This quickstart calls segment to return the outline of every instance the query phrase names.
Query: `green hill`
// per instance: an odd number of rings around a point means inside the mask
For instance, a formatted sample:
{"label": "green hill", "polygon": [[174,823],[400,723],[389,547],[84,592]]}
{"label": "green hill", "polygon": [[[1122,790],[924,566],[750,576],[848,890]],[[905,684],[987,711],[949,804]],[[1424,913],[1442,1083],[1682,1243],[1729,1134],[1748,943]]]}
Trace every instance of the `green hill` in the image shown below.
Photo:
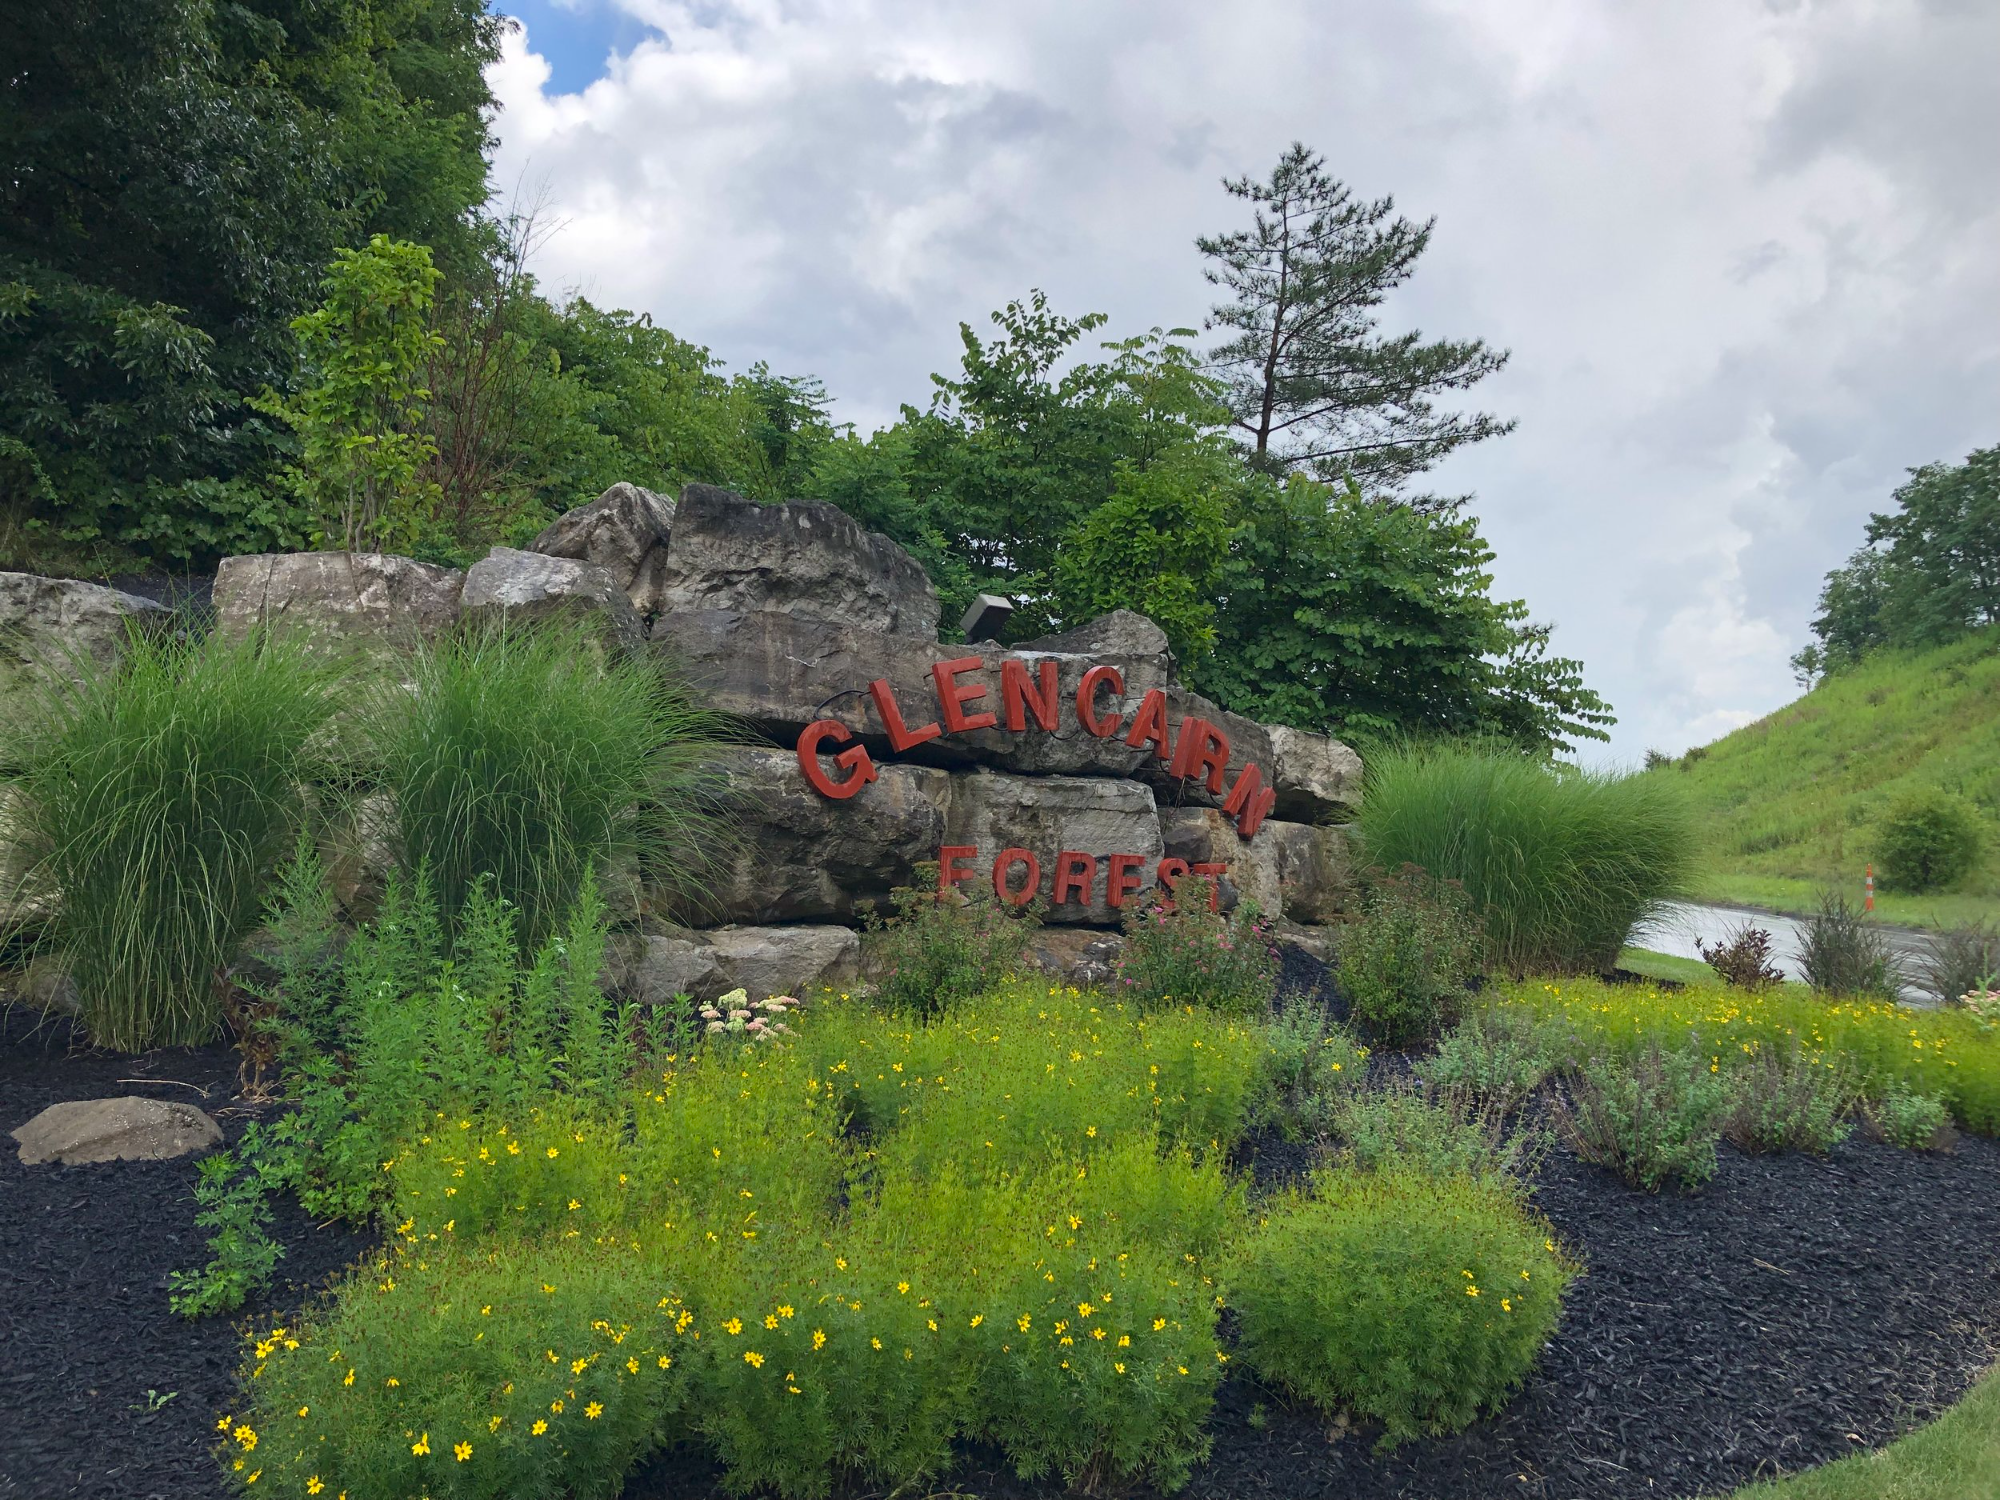
{"label": "green hill", "polygon": [[1858,899],[1878,817],[1898,796],[1917,787],[1940,786],[1970,801],[1985,824],[1983,867],[1952,891],[1926,896],[1877,895],[1877,912],[1890,920],[1931,925],[2000,915],[2000,626],[1922,651],[1882,651],[1822,682],[1798,701],[1648,774],[1678,777],[1694,792],[1707,828],[1708,867],[1697,887],[1702,898],[1793,911],[1810,910],[1819,889],[1834,881]]}

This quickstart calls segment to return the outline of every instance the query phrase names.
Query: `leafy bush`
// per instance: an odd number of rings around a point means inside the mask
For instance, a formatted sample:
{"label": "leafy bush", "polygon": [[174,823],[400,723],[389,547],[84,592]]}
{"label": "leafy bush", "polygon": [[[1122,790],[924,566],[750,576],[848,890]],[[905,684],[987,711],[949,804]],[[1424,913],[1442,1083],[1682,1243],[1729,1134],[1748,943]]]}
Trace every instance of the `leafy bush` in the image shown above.
{"label": "leafy bush", "polygon": [[1661,777],[1613,775],[1556,767],[1508,749],[1469,744],[1445,744],[1415,749],[1380,748],[1371,757],[1360,825],[1370,859],[1386,867],[1412,863],[1462,886],[1483,928],[1488,963],[1507,972],[1602,972],[1611,968],[1630,931],[1685,888],[1695,848],[1694,820],[1682,788]]}
{"label": "leafy bush", "polygon": [[1124,921],[1125,947],[1117,963],[1113,991],[1141,1006],[1201,1004],[1228,1013],[1263,1016],[1275,997],[1278,963],[1269,921],[1247,902],[1229,914],[1212,911],[1214,886],[1205,877],[1183,876],[1170,901],[1156,889],[1143,903],[1128,911]]}
{"label": "leafy bush", "polygon": [[1578,1068],[1569,1081],[1571,1102],[1558,1118],[1579,1158],[1615,1169],[1630,1185],[1654,1192],[1670,1178],[1690,1192],[1707,1182],[1717,1169],[1716,1142],[1734,1104],[1731,1084],[1706,1057],[1684,1047],[1671,1050],[1650,1042],[1634,1056],[1595,1058]]}
{"label": "leafy bush", "polygon": [[1418,1064],[1418,1071],[1426,1083],[1445,1090],[1468,1093],[1492,1102],[1502,1109],[1510,1108],[1535,1090],[1556,1066],[1562,1052],[1558,1028],[1519,1006],[1479,1010],[1442,1036],[1434,1056]]}
{"label": "leafy bush", "polygon": [[1727,985],[1754,990],[1785,982],[1785,975],[1772,962],[1771,933],[1746,922],[1740,925],[1712,949],[1697,938],[1696,945],[1701,957]]}
{"label": "leafy bush", "polygon": [[1362,915],[1343,929],[1336,961],[1339,985],[1349,1002],[1351,1016],[1390,1046],[1423,1041],[1453,1019],[1466,985],[1476,972],[1480,943],[1479,930],[1463,891],[1453,882],[1436,879],[1421,869],[1407,865],[1394,877],[1373,872],[1364,895]]}
{"label": "leafy bush", "polygon": [[79,659],[76,682],[61,680],[43,690],[30,709],[12,821],[27,895],[56,897],[48,936],[78,987],[84,1023],[95,1044],[126,1051],[206,1042],[221,1025],[217,980],[255,924],[269,879],[302,820],[301,792],[323,750],[336,679],[284,641],[141,637],[133,635],[122,669],[110,673]]}
{"label": "leafy bush", "polygon": [[1988,923],[1973,922],[1930,935],[1927,951],[1916,963],[1916,980],[1940,1004],[1951,1005],[1963,1001],[1966,996],[2000,987],[2000,930]]}
{"label": "leafy bush", "polygon": [[1327,1409],[1342,1408],[1381,1422],[1385,1446],[1425,1433],[1447,1433],[1498,1407],[1519,1385],[1557,1323],[1564,1289],[1572,1275],[1544,1224],[1530,1217],[1506,1190],[1468,1180],[1401,1171],[1374,1174],[1340,1171],[1316,1178],[1309,1192],[1278,1199],[1235,1258],[1226,1285],[1239,1321],[1242,1355],[1263,1379]]}
{"label": "leafy bush", "polygon": [[1863,1113],[1871,1135],[1905,1149],[1941,1150],[1950,1146],[1952,1137],[1950,1112],[1940,1098],[1897,1086],[1864,1104]]}
{"label": "leafy bush", "polygon": [[654,881],[698,884],[703,846],[721,836],[703,759],[713,748],[720,721],[693,707],[658,655],[608,656],[584,625],[543,622],[533,627],[477,630],[418,656],[413,693],[396,686],[381,695],[376,709],[384,783],[395,799],[395,841],[408,875],[424,864],[447,924],[454,926],[478,881],[490,877],[494,894],[517,912],[522,943],[537,948],[555,928],[583,878],[619,855],[639,854]]}
{"label": "leafy bush", "polygon": [[1755,1152],[1798,1149],[1823,1155],[1851,1133],[1845,1117],[1858,1098],[1845,1067],[1839,1060],[1827,1060],[1794,1045],[1758,1050],[1750,1060],[1731,1069],[1736,1100],[1723,1131],[1740,1149]]}
{"label": "leafy bush", "polygon": [[1978,821],[1961,800],[1933,787],[1906,794],[1889,808],[1875,829],[1874,846],[1885,890],[1920,892],[1934,891],[1955,883],[1977,866],[1982,848]]}
{"label": "leafy bush", "polygon": [[1803,977],[1812,988],[1827,995],[1873,997],[1894,1000],[1901,990],[1902,978],[1898,957],[1881,931],[1839,891],[1828,890],[1821,893],[1818,910],[1802,925],[1798,961]]}
{"label": "leafy bush", "polygon": [[1501,1110],[1461,1094],[1401,1085],[1352,1095],[1343,1100],[1334,1118],[1343,1161],[1366,1172],[1403,1168],[1439,1177],[1460,1176],[1482,1181],[1517,1182],[1531,1175],[1544,1143],[1539,1131],[1508,1132]]}
{"label": "leafy bush", "polygon": [[937,864],[926,861],[916,865],[917,887],[896,889],[891,895],[896,914],[887,920],[868,913],[872,933],[870,962],[879,969],[874,993],[880,1003],[923,1018],[939,1013],[990,990],[1020,967],[1034,939],[1042,908],[1039,899],[1017,913],[1005,908],[986,890],[936,892]]}
{"label": "leafy bush", "polygon": [[1289,1140],[1322,1134],[1329,1128],[1342,1100],[1365,1085],[1368,1052],[1310,996],[1295,996],[1280,1001],[1267,1030],[1266,1066],[1269,1089],[1267,1106],[1270,1117]]}

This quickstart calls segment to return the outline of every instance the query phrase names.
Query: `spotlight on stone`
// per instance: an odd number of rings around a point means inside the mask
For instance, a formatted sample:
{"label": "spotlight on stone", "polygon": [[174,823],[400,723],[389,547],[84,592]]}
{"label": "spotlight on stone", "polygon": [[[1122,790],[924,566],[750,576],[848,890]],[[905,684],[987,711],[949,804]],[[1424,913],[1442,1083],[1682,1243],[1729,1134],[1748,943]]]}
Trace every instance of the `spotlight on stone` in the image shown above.
{"label": "spotlight on stone", "polygon": [[1014,611],[1015,604],[1006,597],[983,593],[977,595],[963,616],[961,628],[966,640],[971,643],[996,639],[999,631]]}

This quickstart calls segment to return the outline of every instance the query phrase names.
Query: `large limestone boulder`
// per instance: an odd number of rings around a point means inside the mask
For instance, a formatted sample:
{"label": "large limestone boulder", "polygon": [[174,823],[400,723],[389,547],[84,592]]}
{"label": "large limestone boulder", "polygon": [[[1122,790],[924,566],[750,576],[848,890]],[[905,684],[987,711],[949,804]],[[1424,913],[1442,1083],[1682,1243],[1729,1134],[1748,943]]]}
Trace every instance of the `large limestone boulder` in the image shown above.
{"label": "large limestone boulder", "polygon": [[134,629],[150,633],[164,627],[173,613],[155,601],[99,585],[16,572],[0,572],[0,724],[17,725],[31,693],[52,674],[74,682],[87,664],[101,670],[116,666]]}
{"label": "large limestone boulder", "polygon": [[740,746],[716,757],[722,807],[733,828],[697,896],[672,904],[677,914],[692,922],[852,921],[859,901],[885,902],[893,888],[912,884],[917,862],[934,859],[944,841],[951,777],[940,769],[897,763],[882,764],[877,780],[854,799],[836,802],[820,796],[804,780],[794,751]]}
{"label": "large limestone boulder", "polygon": [[1167,658],[1171,656],[1168,639],[1163,629],[1147,617],[1130,610],[1117,609],[1068,631],[1021,642],[1013,649],[1024,654],[1068,654],[1100,658]]}
{"label": "large limestone boulder", "polygon": [[638,936],[626,945],[631,951],[620,954],[616,988],[630,999],[647,1006],[669,1004],[682,994],[698,1000],[712,999],[731,987],[722,982],[716,954],[703,934],[679,930],[671,934]]}
{"label": "large limestone boulder", "polygon": [[[948,844],[975,850],[959,867],[970,872],[970,882],[990,890],[994,860],[1004,849],[1019,848],[1031,851],[1040,866],[1037,893],[1050,902],[1045,920],[1055,924],[1117,925],[1122,912],[1109,904],[1109,858],[1117,853],[1139,857],[1129,868],[1138,888],[1123,898],[1126,905],[1135,904],[1154,882],[1163,850],[1158,814],[1151,790],[1136,781],[1098,777],[1021,777],[977,770],[953,776],[947,826]],[[1068,850],[1092,857],[1087,901],[1075,890],[1061,904],[1053,901],[1059,855]],[[1023,889],[1028,873],[1024,865],[1010,871],[1011,889]]]}
{"label": "large limestone boulder", "polygon": [[69,1166],[117,1160],[165,1160],[219,1145],[224,1137],[216,1122],[203,1111],[188,1104],[133,1096],[55,1103],[12,1132],[23,1164],[32,1165],[55,1161]]}
{"label": "large limestone boulder", "polygon": [[735,988],[743,988],[754,1002],[775,995],[803,996],[811,990],[849,983],[859,976],[860,944],[855,930],[841,926],[801,926],[757,927],[723,927],[704,934],[717,968],[713,992],[698,994],[697,999],[712,999]]}
{"label": "large limestone boulder", "polygon": [[1227,866],[1220,883],[1223,905],[1228,908],[1239,902],[1253,902],[1261,914],[1276,918],[1283,904],[1277,844],[1271,837],[1268,821],[1251,840],[1241,838],[1234,822],[1215,809],[1199,807],[1161,807],[1159,814],[1165,855],[1186,860],[1190,866],[1206,863]]}
{"label": "large limestone boulder", "polygon": [[689,610],[772,611],[935,643],[939,606],[936,591],[919,563],[887,538],[867,531],[835,506],[813,500],[766,506],[711,485],[686,485],[676,508],[660,589],[661,608],[668,613]]}
{"label": "large limestone boulder", "polygon": [[1342,742],[1285,726],[1271,726],[1267,731],[1275,763],[1277,799],[1274,814],[1285,819],[1309,820],[1339,809],[1358,809],[1362,795],[1362,763],[1357,753]]}
{"label": "large limestone boulder", "polygon": [[649,622],[661,610],[663,578],[675,512],[673,500],[628,482],[615,484],[596,500],[565,513],[534,539],[530,551],[590,563],[606,569],[643,619]]}
{"label": "large limestone boulder", "polygon": [[465,572],[460,609],[466,623],[534,622],[546,620],[584,621],[610,647],[631,652],[643,646],[646,628],[634,606],[609,569],[594,563],[497,546]]}
{"label": "large limestone boulder", "polygon": [[458,623],[463,575],[458,571],[387,554],[329,552],[231,557],[220,563],[213,593],[216,629],[226,636],[240,638],[256,627],[303,632],[317,647],[334,652],[409,649],[438,638]]}
{"label": "large limestone boulder", "polygon": [[1308,924],[1327,924],[1338,920],[1352,902],[1353,874],[1346,826],[1319,826],[1274,820],[1266,822],[1257,839],[1270,841],[1276,849],[1279,881],[1283,891],[1283,914],[1292,921]]}

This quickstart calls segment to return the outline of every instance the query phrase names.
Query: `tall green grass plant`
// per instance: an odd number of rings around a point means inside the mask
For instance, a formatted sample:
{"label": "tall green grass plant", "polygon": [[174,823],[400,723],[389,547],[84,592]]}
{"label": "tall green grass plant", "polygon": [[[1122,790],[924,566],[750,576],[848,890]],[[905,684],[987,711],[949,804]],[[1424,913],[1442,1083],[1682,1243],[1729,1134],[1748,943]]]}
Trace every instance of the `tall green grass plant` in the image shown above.
{"label": "tall green grass plant", "polygon": [[84,1024],[95,1044],[126,1051],[207,1042],[222,1023],[216,982],[257,922],[271,873],[290,846],[304,814],[303,790],[323,766],[338,677],[286,640],[133,635],[122,666],[109,671],[81,658],[36,694],[23,735],[12,828],[23,894],[44,900],[51,915],[45,936],[78,986]]}
{"label": "tall green grass plant", "polygon": [[1369,861],[1386,869],[1409,863],[1462,884],[1484,926],[1491,965],[1512,973],[1609,970],[1632,928],[1685,891],[1695,855],[1695,821],[1679,786],[1660,776],[1628,776],[1551,766],[1506,748],[1444,742],[1424,747],[1384,747],[1373,754],[1360,824]]}

